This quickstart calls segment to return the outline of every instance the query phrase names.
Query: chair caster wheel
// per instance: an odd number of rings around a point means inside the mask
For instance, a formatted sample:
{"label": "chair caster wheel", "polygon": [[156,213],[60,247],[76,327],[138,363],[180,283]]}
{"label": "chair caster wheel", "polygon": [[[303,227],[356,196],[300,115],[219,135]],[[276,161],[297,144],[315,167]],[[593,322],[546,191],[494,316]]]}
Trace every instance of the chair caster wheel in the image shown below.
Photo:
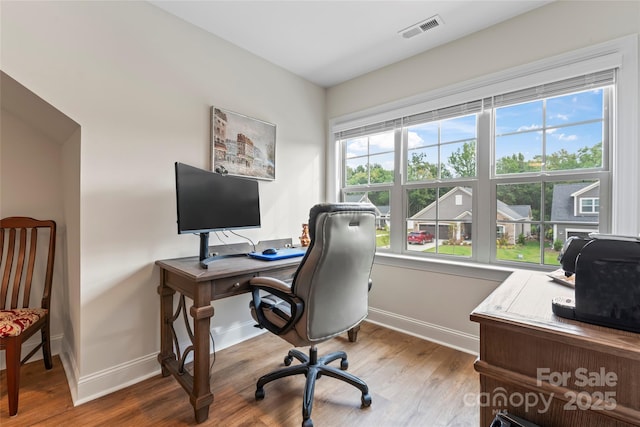
{"label": "chair caster wheel", "polygon": [[265,395],[264,389],[262,388],[258,388],[255,393],[255,398],[256,400],[260,400],[264,399]]}
{"label": "chair caster wheel", "polygon": [[313,423],[311,419],[309,418],[305,420],[303,420],[302,427],[313,427]]}
{"label": "chair caster wheel", "polygon": [[290,366],[292,362],[293,358],[292,356],[286,355],[284,359],[284,365],[286,366]]}
{"label": "chair caster wheel", "polygon": [[372,403],[372,399],[370,395],[370,394],[366,393],[368,394],[363,394],[361,398],[362,407],[369,407]]}
{"label": "chair caster wheel", "polygon": [[347,370],[349,366],[348,360],[346,359],[342,359],[340,365],[340,369],[343,370]]}

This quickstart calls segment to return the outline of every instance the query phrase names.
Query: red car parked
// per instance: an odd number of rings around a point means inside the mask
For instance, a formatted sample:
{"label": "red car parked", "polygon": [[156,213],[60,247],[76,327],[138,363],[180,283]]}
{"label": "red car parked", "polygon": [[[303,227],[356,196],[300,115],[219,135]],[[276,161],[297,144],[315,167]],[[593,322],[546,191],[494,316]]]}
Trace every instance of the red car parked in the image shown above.
{"label": "red car parked", "polygon": [[422,244],[429,243],[433,242],[434,236],[430,233],[426,231],[419,231],[415,232],[410,232],[407,237],[408,244]]}

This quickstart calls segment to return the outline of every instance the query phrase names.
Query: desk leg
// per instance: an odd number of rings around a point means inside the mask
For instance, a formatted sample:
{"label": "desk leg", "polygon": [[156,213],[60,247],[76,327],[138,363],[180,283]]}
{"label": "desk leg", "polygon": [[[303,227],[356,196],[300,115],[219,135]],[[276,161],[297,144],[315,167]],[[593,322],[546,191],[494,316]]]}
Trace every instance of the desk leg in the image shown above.
{"label": "desk leg", "polygon": [[360,325],[358,325],[353,328],[348,330],[347,332],[348,334],[348,338],[350,342],[356,342],[357,340],[357,335],[360,329]]}
{"label": "desk leg", "polygon": [[210,390],[209,362],[210,352],[209,338],[210,328],[210,318],[214,315],[214,310],[210,303],[211,299],[211,291],[210,286],[198,286],[196,290],[196,294],[194,298],[194,304],[190,309],[190,314],[193,318],[194,332],[193,342],[194,348],[194,354],[193,389],[190,395],[190,401],[194,409],[196,422],[200,423],[208,419],[209,407],[212,403],[214,398]]}
{"label": "desk leg", "polygon": [[170,375],[169,371],[166,367],[166,363],[170,360],[175,361],[177,358],[173,348],[171,325],[173,321],[173,297],[176,291],[165,285],[164,275],[164,271],[161,270],[161,284],[159,285],[157,290],[160,296],[160,322],[161,344],[161,350],[158,356],[158,362],[160,363],[163,377]]}

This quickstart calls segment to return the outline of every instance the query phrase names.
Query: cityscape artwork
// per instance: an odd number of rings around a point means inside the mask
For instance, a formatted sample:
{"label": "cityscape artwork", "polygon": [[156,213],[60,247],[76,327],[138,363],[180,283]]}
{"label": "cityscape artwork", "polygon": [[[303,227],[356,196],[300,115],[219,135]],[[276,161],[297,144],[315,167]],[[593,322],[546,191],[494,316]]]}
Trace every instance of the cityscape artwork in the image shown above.
{"label": "cityscape artwork", "polygon": [[276,126],[273,124],[212,106],[212,170],[221,173],[260,179],[275,180],[275,158]]}

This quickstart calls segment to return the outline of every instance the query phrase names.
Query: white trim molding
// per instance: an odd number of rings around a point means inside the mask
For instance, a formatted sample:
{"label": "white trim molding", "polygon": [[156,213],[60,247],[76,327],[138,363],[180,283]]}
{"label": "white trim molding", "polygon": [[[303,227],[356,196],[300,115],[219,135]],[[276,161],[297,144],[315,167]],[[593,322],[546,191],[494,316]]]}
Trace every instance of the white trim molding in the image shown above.
{"label": "white trim molding", "polygon": [[444,327],[434,324],[411,318],[394,313],[370,307],[368,316],[366,321],[394,330],[426,340],[467,353],[475,355],[479,355],[479,335],[474,335]]}
{"label": "white trim molding", "polygon": [[[80,377],[74,362],[69,356],[70,352],[66,352],[61,357],[67,376],[74,406],[82,404],[132,385],[144,380],[160,374],[161,370],[157,357],[158,353],[150,354],[86,376]],[[215,341],[215,351],[219,351],[266,332],[254,327],[255,322],[248,321],[237,325],[235,324],[229,327],[218,327],[210,329]],[[187,341],[180,342],[180,348],[185,350],[191,343]],[[186,360],[188,364],[193,358],[189,356]]]}

